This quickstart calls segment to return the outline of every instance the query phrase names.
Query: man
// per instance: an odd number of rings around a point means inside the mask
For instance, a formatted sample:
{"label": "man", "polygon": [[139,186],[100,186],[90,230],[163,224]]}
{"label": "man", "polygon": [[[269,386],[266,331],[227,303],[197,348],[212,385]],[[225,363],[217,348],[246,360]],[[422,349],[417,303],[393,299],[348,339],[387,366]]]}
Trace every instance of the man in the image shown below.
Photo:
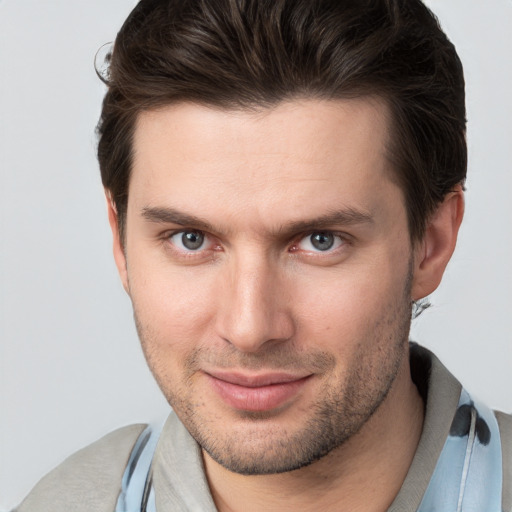
{"label": "man", "polygon": [[150,368],[174,411],[160,433],[147,431],[144,425],[123,428],[74,456],[42,480],[18,510],[192,510],[203,511],[302,510],[341,511],[511,510],[512,419],[476,403],[430,352],[408,342],[411,314],[438,285],[453,251],[464,210],[463,194],[466,166],[464,82],[459,58],[429,11],[418,1],[330,2],[319,0],[240,1],[142,0],[118,33],[105,79],[108,86],[99,127],[98,153],[114,240],[114,255],[124,287],[132,300],[138,332]]}

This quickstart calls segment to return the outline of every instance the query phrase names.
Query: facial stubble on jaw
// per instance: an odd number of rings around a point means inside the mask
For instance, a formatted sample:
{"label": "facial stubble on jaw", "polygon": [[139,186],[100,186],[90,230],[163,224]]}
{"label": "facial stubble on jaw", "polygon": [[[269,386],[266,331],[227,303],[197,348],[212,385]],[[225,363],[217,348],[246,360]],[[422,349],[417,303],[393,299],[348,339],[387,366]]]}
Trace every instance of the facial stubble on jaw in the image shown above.
{"label": "facial stubble on jaw", "polygon": [[235,420],[221,417],[221,413],[209,414],[203,413],[204,398],[192,395],[194,377],[202,364],[207,362],[221,368],[284,370],[296,371],[307,370],[325,377],[333,376],[337,359],[332,354],[320,351],[301,353],[289,350],[291,345],[274,345],[261,353],[243,354],[230,344],[220,355],[217,350],[199,347],[190,353],[184,364],[184,380],[172,390],[166,383],[165,361],[161,361],[154,348],[155,340],[150,328],[141,324],[134,306],[134,314],[138,332],[148,364],[169,403],[192,436],[211,458],[230,471],[245,475],[258,475],[284,473],[310,465],[342,445],[361,430],[385,400],[397,376],[407,349],[411,317],[411,300],[412,264],[410,264],[403,297],[387,304],[384,312],[373,325],[373,339],[372,352],[368,353],[368,343],[360,343],[340,386],[332,388],[327,377],[313,404],[305,410],[301,409],[296,412],[298,417],[308,416],[303,426],[292,431],[279,426],[275,419],[280,412],[258,413],[238,411]]}

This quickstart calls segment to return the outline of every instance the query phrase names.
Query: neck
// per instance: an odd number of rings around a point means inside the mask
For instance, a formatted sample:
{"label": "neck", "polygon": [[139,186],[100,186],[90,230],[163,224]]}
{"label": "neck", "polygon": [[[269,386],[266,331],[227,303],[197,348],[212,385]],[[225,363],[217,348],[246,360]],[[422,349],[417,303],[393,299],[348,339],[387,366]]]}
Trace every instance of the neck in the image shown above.
{"label": "neck", "polygon": [[404,363],[388,395],[380,407],[356,435],[315,463],[295,471],[274,475],[246,476],[230,472],[211,459],[207,453],[203,454],[206,472],[214,500],[219,512],[294,511],[318,511],[383,512],[390,506],[398,493],[413,459],[422,430],[424,410],[423,402],[411,379],[408,357]]}

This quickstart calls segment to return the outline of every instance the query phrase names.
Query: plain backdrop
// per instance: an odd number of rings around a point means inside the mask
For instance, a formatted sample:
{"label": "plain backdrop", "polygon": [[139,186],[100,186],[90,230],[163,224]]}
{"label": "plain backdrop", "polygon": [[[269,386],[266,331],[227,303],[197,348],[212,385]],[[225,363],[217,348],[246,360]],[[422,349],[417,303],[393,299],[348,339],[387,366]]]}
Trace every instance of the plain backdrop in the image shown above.
{"label": "plain backdrop", "polygon": [[[119,282],[111,255],[111,242],[95,153],[95,127],[104,90],[93,69],[94,52],[103,44],[113,40],[118,29],[135,2],[130,0],[0,0],[0,329],[0,511],[18,503],[40,477],[69,454],[121,425],[163,419],[169,409],[147,370],[133,326],[130,304]],[[432,349],[470,391],[493,407],[512,412],[511,290],[512,286],[512,151],[512,65],[512,2],[508,0],[429,0],[429,4],[458,49],[466,69],[468,105],[469,178],[467,185],[467,210],[457,250],[440,289],[431,297],[434,306],[414,323],[412,337]]]}

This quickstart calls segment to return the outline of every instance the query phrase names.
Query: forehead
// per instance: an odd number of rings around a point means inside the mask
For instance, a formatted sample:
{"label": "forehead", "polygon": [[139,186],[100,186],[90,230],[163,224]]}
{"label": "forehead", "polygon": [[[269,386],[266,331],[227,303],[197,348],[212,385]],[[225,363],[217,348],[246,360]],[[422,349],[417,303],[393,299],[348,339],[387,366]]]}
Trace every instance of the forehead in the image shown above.
{"label": "forehead", "polygon": [[388,110],[385,102],[372,98],[344,100],[314,100],[292,101],[259,111],[238,111],[214,109],[202,105],[183,103],[143,113],[138,117],[134,138],[134,160],[130,188],[130,202],[141,208],[171,203],[174,208],[202,208],[207,215],[221,209],[226,212],[231,204],[234,212],[249,211],[254,218],[269,215],[277,204],[286,210],[306,214],[308,204],[313,209],[344,206],[370,209],[377,207],[372,196],[385,183],[390,184],[390,166],[386,156],[388,140]]}
{"label": "forehead", "polygon": [[[264,148],[270,153],[275,150],[303,156],[307,152],[312,153],[314,149],[332,150],[338,147],[340,151],[357,139],[359,144],[366,142],[376,151],[385,151],[388,142],[389,122],[389,111],[386,101],[376,97],[337,100],[298,100],[283,102],[272,107],[247,110],[226,110],[193,103],[179,103],[152,110],[141,112],[137,118],[135,130],[135,149],[155,147],[151,144],[166,136],[169,143],[179,145],[193,143],[198,151],[209,145],[215,146],[218,153],[228,151],[242,153]],[[233,147],[226,144],[218,145],[222,141],[236,143]],[[251,138],[243,138],[247,131],[251,132]],[[187,158],[195,156],[188,153]]]}

